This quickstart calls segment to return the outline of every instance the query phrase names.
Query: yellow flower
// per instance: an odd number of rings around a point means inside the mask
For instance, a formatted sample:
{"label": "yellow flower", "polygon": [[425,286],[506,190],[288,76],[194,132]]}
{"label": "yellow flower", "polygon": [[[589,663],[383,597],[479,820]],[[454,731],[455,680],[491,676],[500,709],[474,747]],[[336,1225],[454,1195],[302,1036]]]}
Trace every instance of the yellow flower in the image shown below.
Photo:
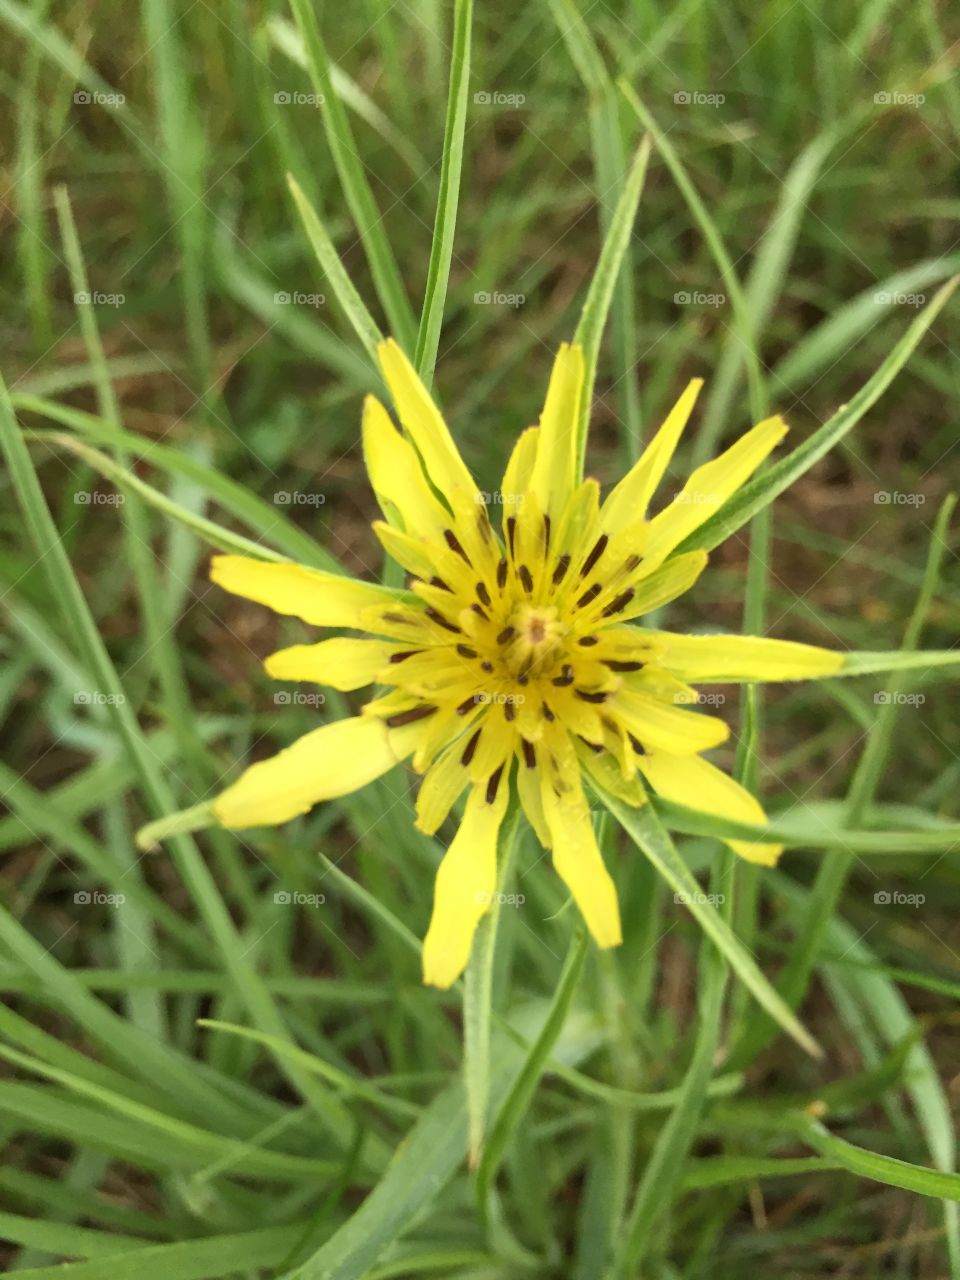
{"label": "yellow flower", "polygon": [[[519,802],[601,948],[622,941],[617,894],[595,839],[583,777],[637,806],[646,800],[646,786],[667,799],[735,822],[762,823],[764,814],[754,797],[700,755],[729,737],[723,720],[691,710],[697,682],[798,679],[834,674],[843,657],[813,646],[754,637],[679,635],[638,626],[638,620],[691,588],[707,563],[707,553],[675,549],[746,482],[788,430],[779,416],[761,422],[714,460],[697,469],[674,500],[651,518],[646,513],[696,401],[701,381],[692,381],[636,464],[602,502],[597,481],[578,479],[576,445],[584,378],[581,348],[564,344],[557,356],[540,422],[519,435],[496,498],[503,512],[499,531],[432,398],[399,347],[390,340],[379,348],[380,363],[402,426],[400,432],[375,397],[364,403],[363,438],[367,470],[386,519],[373,525],[384,547],[413,577],[410,591],[401,592],[296,565],[221,554],[213,560],[212,579],[227,590],[314,625],[367,633],[286,648],[266,659],[266,671],[277,679],[310,681],[347,691],[376,684],[389,690],[366,704],[358,716],[317,728],[271,759],[253,765],[211,803],[216,821],[234,829],[286,822],[321,801],[354,791],[408,757],[423,779],[417,801],[417,826],[435,833],[463,792],[468,791],[462,822],[437,872],[433,912],[423,951],[424,981],[446,988],[464,971],[477,924],[495,893],[497,839],[514,779]],[[771,844],[731,840],[731,848],[750,861],[772,864],[780,850]]]}

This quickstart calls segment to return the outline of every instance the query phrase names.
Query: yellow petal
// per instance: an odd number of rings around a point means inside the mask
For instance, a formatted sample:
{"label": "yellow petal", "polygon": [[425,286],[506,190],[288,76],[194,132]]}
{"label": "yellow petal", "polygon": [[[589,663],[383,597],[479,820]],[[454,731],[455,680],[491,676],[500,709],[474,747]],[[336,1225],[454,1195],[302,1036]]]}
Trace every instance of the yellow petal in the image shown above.
{"label": "yellow petal", "polygon": [[667,632],[642,631],[639,635],[659,642],[663,647],[656,661],[680,679],[694,683],[772,681],[786,681],[817,678],[834,674],[843,666],[844,655],[824,648],[795,642],[740,635],[679,635]]}
{"label": "yellow petal", "polygon": [[780,417],[770,417],[748,431],[723,453],[693,472],[680,494],[650,522],[646,556],[655,562],[664,558],[672,549],[716,512],[750,477],[784,436],[789,428]]}
{"label": "yellow petal", "polygon": [[[645,576],[634,580],[632,584],[634,595],[627,605],[616,615],[617,623],[647,614],[686,593],[695,583],[708,562],[707,552],[693,551],[676,555]],[[597,600],[597,610],[601,613],[606,599],[606,595]]]}
{"label": "yellow petal", "polygon": [[[763,825],[767,819],[762,807],[752,795],[729,776],[699,756],[676,757],[664,754],[653,753],[639,758],[638,765],[656,792],[668,800],[694,810],[732,821]],[[770,843],[730,840],[726,844],[747,861],[768,866],[775,866],[784,846]]]}
{"label": "yellow petal", "polygon": [[697,378],[691,380],[660,428],[632,468],[610,493],[602,509],[603,528],[611,536],[627,528],[646,515],[648,505],[672,458],[681,434],[690,416],[704,381]]}
{"label": "yellow petal", "polygon": [[442,824],[469,781],[467,770],[461,759],[471,734],[467,732],[450,745],[431,765],[424,776],[416,801],[417,828],[428,834],[434,834]]}
{"label": "yellow petal", "polygon": [[213,812],[223,826],[236,829],[280,824],[306,812],[320,801],[350,793],[385,773],[398,762],[384,722],[374,717],[356,717],[328,724],[310,732],[273,757],[250,766],[239,779],[213,801]]}
{"label": "yellow petal", "polygon": [[397,431],[382,404],[374,396],[367,396],[364,403],[362,429],[365,464],[371,484],[389,521],[393,510],[400,514],[406,532],[423,537],[440,536],[449,519],[444,509],[431,491],[413,447]]}
{"label": "yellow petal", "polygon": [[504,515],[510,514],[509,508],[515,507],[529,487],[538,448],[539,428],[531,427],[523,431],[517,439],[502,479],[501,493],[504,509]]}
{"label": "yellow petal", "polygon": [[417,450],[432,483],[442,493],[459,489],[472,495],[477,489],[470,472],[463,461],[442,416],[409,360],[393,339],[389,339],[377,347],[381,368],[401,422]]}
{"label": "yellow petal", "polygon": [[477,924],[492,904],[497,884],[497,843],[499,830],[507,807],[510,789],[502,779],[494,803],[487,803],[484,787],[475,787],[468,798],[462,823],[440,865],[436,876],[432,917],[423,948],[423,976],[426,983],[444,989],[449,988],[463,972],[467,964]]}
{"label": "yellow petal", "polygon": [[617,693],[610,705],[616,716],[647,750],[668,752],[678,755],[691,755],[719,745],[729,737],[729,728],[723,720],[694,712],[646,693],[624,688]]}
{"label": "yellow petal", "polygon": [[269,562],[236,555],[217,555],[212,559],[210,572],[211,580],[228,591],[271,608],[276,613],[297,617],[313,625],[361,628],[360,611],[376,604],[388,606],[398,599],[397,593],[383,587],[289,562]]}
{"label": "yellow petal", "polygon": [[583,392],[584,368],[582,349],[577,345],[562,344],[556,356],[540,421],[539,435],[530,486],[539,498],[542,509],[555,517],[571,496],[575,485],[577,439],[581,397]]}
{"label": "yellow petal", "polygon": [[275,679],[294,681],[311,681],[344,691],[354,690],[373,683],[379,672],[389,664],[392,655],[404,651],[401,645],[372,639],[334,638],[311,645],[295,645],[272,654],[264,662],[266,673]]}
{"label": "yellow petal", "polygon": [[562,747],[555,742],[543,769],[541,792],[545,824],[549,832],[555,868],[574,898],[593,938],[602,949],[617,946],[622,940],[617,892],[601,856],[594,832],[592,818],[583,790],[576,755],[568,739]]}

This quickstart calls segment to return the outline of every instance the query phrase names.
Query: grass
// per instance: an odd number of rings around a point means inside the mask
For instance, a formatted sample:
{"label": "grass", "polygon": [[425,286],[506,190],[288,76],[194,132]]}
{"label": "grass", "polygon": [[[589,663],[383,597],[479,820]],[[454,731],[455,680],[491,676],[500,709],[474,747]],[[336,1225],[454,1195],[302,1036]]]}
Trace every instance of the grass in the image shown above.
{"label": "grass", "polygon": [[[932,0],[902,10],[871,0],[828,12],[782,0],[730,7],[620,3],[317,5],[49,5],[0,0],[6,229],[0,547],[3,901],[0,918],[1,1255],[8,1270],[72,1280],[446,1276],[464,1280],[744,1280],[751,1275],[960,1278],[955,1139],[960,738],[951,670],[919,655],[955,646],[960,598],[951,489],[957,488],[956,221],[956,18]],[[433,385],[480,484],[494,491],[516,431],[534,419],[555,348],[578,332],[594,389],[586,464],[606,485],[630,462],[690,376],[708,381],[676,478],[768,411],[783,413],[793,431],[773,463],[689,543],[712,549],[712,572],[666,619],[671,627],[745,629],[864,651],[856,678],[764,692],[724,690],[735,735],[725,763],[759,791],[788,850],[775,872],[732,865],[708,820],[674,806],[597,817],[624,908],[624,947],[604,955],[578,937],[577,918],[521,822],[503,893],[460,995],[422,988],[418,960],[442,841],[413,830],[410,779],[398,772],[277,832],[183,834],[146,857],[132,839],[142,822],[203,801],[247,756],[268,754],[317,722],[317,704],[277,700],[258,660],[303,631],[212,589],[205,577],[209,548],[248,549],[401,583],[377,551],[358,438],[361,395],[379,386],[369,355],[380,333],[396,335]],[[350,701],[332,692],[320,715],[338,717]]]}

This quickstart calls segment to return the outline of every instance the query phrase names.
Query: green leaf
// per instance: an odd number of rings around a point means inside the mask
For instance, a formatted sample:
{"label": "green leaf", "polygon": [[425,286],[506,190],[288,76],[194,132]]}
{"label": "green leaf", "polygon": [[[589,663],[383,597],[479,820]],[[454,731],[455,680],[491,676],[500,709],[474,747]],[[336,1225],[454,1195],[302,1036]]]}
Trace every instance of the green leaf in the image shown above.
{"label": "green leaf", "polygon": [[615,797],[595,787],[599,797],[638,847],[651,861],[676,894],[682,895],[685,905],[763,1009],[804,1049],[814,1057],[822,1057],[822,1050],[763,974],[750,954],[745,949],[713,906],[708,902],[696,879],[678,853],[658,820],[651,804],[634,810]]}
{"label": "green leaf", "polygon": [[906,332],[874,374],[848,404],[844,405],[806,441],[746,484],[723,507],[689,535],[673,554],[697,549],[712,550],[768,505],[834,447],[860,420],[877,401],[903,367],[960,282],[960,276],[954,276],[933,298],[924,310],[913,319]]}
{"label": "green leaf", "polygon": [[294,176],[288,173],[287,180],[309,240],[323,271],[337,299],[367,352],[374,367],[378,369],[377,346],[383,339],[383,335],[342,265],[334,245],[319,216]]}
{"label": "green leaf", "polygon": [[[313,5],[310,0],[291,0],[291,8],[303,39],[311,81],[320,100],[320,109],[327,141],[336,166],[345,198],[355,221],[380,300],[394,336],[406,351],[413,350],[416,330],[413,313],[404,289],[403,281],[362,163],[346,112],[333,84],[330,64]],[[301,191],[297,204],[306,203]]]}
{"label": "green leaf", "polygon": [[641,142],[615,208],[574,336],[574,341],[583,347],[585,372],[581,403],[577,448],[578,467],[582,469],[598,361],[600,343],[610,309],[619,272],[631,239],[632,231],[644,184],[651,147],[650,138],[645,136]]}
{"label": "green leaf", "polygon": [[546,1069],[549,1056],[566,1020],[579,980],[587,945],[586,933],[578,931],[573,940],[547,1015],[537,1036],[530,1047],[521,1069],[497,1116],[477,1171],[476,1196],[482,1214],[486,1211],[488,1194],[510,1141],[527,1112],[541,1077]]}
{"label": "green leaf", "polygon": [[454,26],[451,51],[451,65],[439,190],[424,303],[417,339],[414,363],[426,386],[430,385],[436,360],[449,277],[457,215],[470,76],[471,48],[472,0],[456,0],[454,8]]}

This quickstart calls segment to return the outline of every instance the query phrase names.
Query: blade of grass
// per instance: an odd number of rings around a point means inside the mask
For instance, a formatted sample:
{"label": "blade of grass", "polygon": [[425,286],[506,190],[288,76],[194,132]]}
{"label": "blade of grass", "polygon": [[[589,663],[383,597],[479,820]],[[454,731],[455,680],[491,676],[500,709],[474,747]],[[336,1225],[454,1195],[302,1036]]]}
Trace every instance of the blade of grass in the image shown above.
{"label": "blade of grass", "polygon": [[582,474],[597,368],[600,343],[610,310],[619,273],[632,236],[632,230],[644,185],[651,146],[649,137],[645,136],[641,142],[615,208],[588,291],[573,339],[583,347],[585,372],[580,410],[577,446],[578,474]]}
{"label": "blade of grass", "polygon": [[414,363],[426,386],[431,385],[437,354],[452,257],[460,187],[470,75],[473,8],[472,0],[455,0],[450,75],[438,197],[424,302],[416,344]]}
{"label": "blade of grass", "polygon": [[346,111],[333,85],[330,63],[311,0],[290,0],[293,14],[304,43],[310,77],[319,99],[325,134],[340,180],[344,196],[357,226],[378,294],[393,335],[406,351],[413,351],[416,340],[416,324],[391,245],[384,231],[383,222],[367,179]]}

